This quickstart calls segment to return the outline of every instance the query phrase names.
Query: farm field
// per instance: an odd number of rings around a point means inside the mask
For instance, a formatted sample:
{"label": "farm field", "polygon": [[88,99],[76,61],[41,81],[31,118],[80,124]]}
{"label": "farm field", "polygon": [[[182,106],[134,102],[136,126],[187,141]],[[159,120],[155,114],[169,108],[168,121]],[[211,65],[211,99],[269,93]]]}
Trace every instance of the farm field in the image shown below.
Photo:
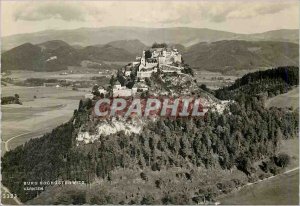
{"label": "farm field", "polygon": [[291,169],[298,167],[299,167],[299,138],[293,138],[295,139],[283,140],[280,147],[279,152],[288,154],[291,158],[291,162],[290,163],[287,167],[286,169],[288,170]]}
{"label": "farm field", "polygon": [[198,83],[201,84],[205,84],[208,88],[213,89],[217,89],[230,84],[234,82],[238,77],[239,76],[227,75],[222,74],[219,72],[201,71],[195,71],[194,75],[197,80]]}
{"label": "farm field", "polygon": [[293,107],[294,111],[295,110],[299,108],[299,87],[296,87],[287,93],[276,96],[267,100],[266,105],[266,107],[273,107],[271,106],[278,107]]}
{"label": "farm field", "polygon": [[74,109],[77,109],[80,99],[84,97],[85,91],[74,91],[69,88],[39,87],[5,86],[7,87],[2,87],[2,96],[12,96],[17,93],[19,95],[23,105],[14,104],[2,105],[2,123],[1,127],[2,135],[2,156],[6,150],[12,149],[19,145],[23,144],[30,139],[42,136],[45,133],[50,131],[57,126],[69,120],[73,114]]}
{"label": "farm field", "polygon": [[75,73],[61,74],[65,72],[69,72],[72,70],[71,69],[67,70],[52,72],[45,72],[25,71],[18,70],[14,71],[11,71],[11,73],[8,77],[19,80],[25,80],[29,78],[36,78],[49,79],[53,79],[75,81],[83,81],[83,80],[87,81],[91,79],[91,77],[100,77],[104,75],[102,74],[98,74],[99,70],[92,69],[88,70],[84,69],[81,69],[85,71],[81,71],[73,70],[71,71]]}
{"label": "farm field", "polygon": [[236,204],[241,205],[241,204],[246,205],[265,205],[263,204],[270,205],[298,205],[299,201],[299,169],[290,173],[277,176],[271,179],[249,186],[245,187],[239,191],[233,193],[219,200],[223,205],[232,205]]}

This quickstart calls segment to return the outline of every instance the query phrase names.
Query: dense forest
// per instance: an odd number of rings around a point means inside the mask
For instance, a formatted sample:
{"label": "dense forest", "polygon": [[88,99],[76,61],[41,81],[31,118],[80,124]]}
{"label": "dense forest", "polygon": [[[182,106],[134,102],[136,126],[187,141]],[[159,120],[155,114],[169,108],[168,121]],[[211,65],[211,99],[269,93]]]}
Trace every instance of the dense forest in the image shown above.
{"label": "dense forest", "polygon": [[[89,116],[93,106],[92,100],[80,101],[78,109],[74,111],[74,116],[69,122],[58,127],[51,132],[38,139],[32,139],[24,145],[6,153],[2,159],[2,183],[20,198],[24,202],[33,198],[39,193],[35,191],[23,191],[23,181],[59,180],[81,180],[92,183],[96,178],[110,180],[112,171],[117,168],[128,168],[139,167],[143,172],[146,168],[155,171],[168,170],[168,168],[193,166],[207,168],[221,167],[225,170],[236,168],[244,173],[249,177],[253,177],[256,172],[253,163],[262,160],[270,159],[261,164],[262,171],[268,174],[277,174],[281,168],[287,165],[289,157],[284,154],[277,153],[281,140],[298,137],[298,114],[282,108],[264,108],[264,99],[256,95],[262,92],[275,92],[271,90],[243,90],[247,87],[255,88],[268,82],[271,89],[276,88],[276,84],[281,85],[282,81],[276,79],[283,79],[284,84],[295,85],[298,81],[298,71],[294,68],[279,68],[274,70],[250,74],[237,81],[232,87],[217,91],[217,96],[221,97],[222,92],[228,92],[232,98],[236,98],[230,91],[247,92],[252,91],[247,98],[241,98],[232,104],[222,114],[209,111],[204,119],[162,119],[148,124],[141,134],[124,135],[123,131],[107,137],[100,137],[100,142],[95,142],[92,146],[86,145],[76,146],[75,137],[80,127],[90,121]],[[169,197],[165,196],[159,200],[160,204],[177,204],[181,203]],[[89,202],[81,198],[80,203],[100,204],[117,203],[110,200]],[[218,193],[205,191],[205,197],[212,200]],[[138,204],[151,203],[152,197],[148,197],[140,202],[134,202]],[[75,197],[67,204],[76,204],[79,199]],[[146,175],[141,172],[141,179],[147,179]],[[187,201],[183,203],[187,204],[192,197],[187,197]],[[216,185],[222,190],[223,185]],[[204,195],[199,191],[198,196]],[[122,202],[129,205],[131,202]],[[160,185],[156,180],[155,184]]]}
{"label": "dense forest", "polygon": [[230,86],[220,89],[215,92],[216,97],[220,99],[227,100],[231,99],[238,100],[241,98],[250,97],[254,95],[264,94],[268,97],[272,97],[286,92],[292,88],[290,87],[299,85],[299,67],[280,67],[263,71],[259,71],[251,73],[245,75],[241,78],[236,80],[234,84]]}

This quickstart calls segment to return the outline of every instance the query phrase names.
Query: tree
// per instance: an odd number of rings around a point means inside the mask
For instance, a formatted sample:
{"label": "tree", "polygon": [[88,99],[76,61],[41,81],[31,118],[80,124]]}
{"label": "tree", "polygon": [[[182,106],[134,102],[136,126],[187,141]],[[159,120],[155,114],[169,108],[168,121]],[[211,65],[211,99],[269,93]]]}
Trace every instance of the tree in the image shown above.
{"label": "tree", "polygon": [[14,97],[15,95],[15,99],[19,99],[19,94],[15,94]]}
{"label": "tree", "polygon": [[152,54],[150,50],[146,50],[145,53],[145,59],[151,58],[152,56]]}
{"label": "tree", "polygon": [[141,205],[150,205],[154,203],[154,198],[151,196],[150,195],[143,197],[143,198],[141,202]]}
{"label": "tree", "polygon": [[140,175],[141,179],[147,181],[148,181],[148,177],[147,176],[143,171]]}
{"label": "tree", "polygon": [[72,199],[72,204],[75,205],[82,205],[86,203],[86,198],[84,193],[79,193],[77,194],[73,194],[71,195]]}
{"label": "tree", "polygon": [[155,43],[157,42],[153,43],[152,48],[166,48],[169,46],[165,43]]}
{"label": "tree", "polygon": [[162,184],[162,180],[160,179],[159,179],[155,181],[155,185],[157,188],[161,188]]}
{"label": "tree", "polygon": [[98,85],[94,85],[92,89],[92,94],[96,96],[100,96],[100,94]]}
{"label": "tree", "polygon": [[244,172],[248,175],[250,175],[251,163],[250,159],[244,154],[242,155],[244,156],[242,156],[238,158],[237,158],[236,162],[237,164],[237,168]]}
{"label": "tree", "polygon": [[277,165],[280,167],[286,167],[290,162],[290,157],[289,155],[284,153],[280,153],[275,159],[276,166]]}
{"label": "tree", "polygon": [[151,82],[149,78],[145,78],[145,82],[148,87],[151,87]]}

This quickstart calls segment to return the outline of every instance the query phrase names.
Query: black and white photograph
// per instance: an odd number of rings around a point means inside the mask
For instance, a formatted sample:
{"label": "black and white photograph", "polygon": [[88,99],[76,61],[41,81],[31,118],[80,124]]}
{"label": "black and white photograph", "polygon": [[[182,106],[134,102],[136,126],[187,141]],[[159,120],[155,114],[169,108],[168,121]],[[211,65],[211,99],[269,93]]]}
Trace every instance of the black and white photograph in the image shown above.
{"label": "black and white photograph", "polygon": [[299,205],[299,0],[293,0],[124,0],[1,0],[1,41],[1,205]]}

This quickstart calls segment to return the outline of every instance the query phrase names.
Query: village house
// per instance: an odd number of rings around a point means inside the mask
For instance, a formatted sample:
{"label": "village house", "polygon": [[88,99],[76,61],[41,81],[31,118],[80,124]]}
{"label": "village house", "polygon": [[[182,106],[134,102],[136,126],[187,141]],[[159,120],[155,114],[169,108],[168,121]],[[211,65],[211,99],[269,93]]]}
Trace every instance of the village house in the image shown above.
{"label": "village house", "polygon": [[134,88],[130,89],[125,86],[122,86],[120,82],[118,81],[117,81],[114,86],[113,89],[113,97],[123,97],[132,96],[136,94],[137,90],[137,88]]}
{"label": "village house", "polygon": [[131,71],[125,71],[124,75],[127,77],[129,77],[131,75]]}
{"label": "village house", "polygon": [[139,82],[134,85],[136,87],[138,92],[144,91],[148,91],[149,90],[148,86],[144,83],[143,82]]}
{"label": "village house", "polygon": [[43,86],[46,87],[54,87],[58,88],[61,86],[57,83],[43,83]]}
{"label": "village house", "polygon": [[[104,88],[103,87],[99,87],[98,89],[99,93],[104,95],[107,94],[107,90]],[[94,94],[90,93],[86,93],[88,94],[85,94],[85,99],[89,99],[87,98],[92,99],[94,98]]]}
{"label": "village house", "polygon": [[137,92],[141,92],[146,91],[149,89],[147,85],[146,84],[141,82],[135,83],[131,89],[130,89],[125,86],[121,86],[120,82],[118,81],[117,81],[113,88],[113,97],[123,97],[134,96]]}
{"label": "village house", "polygon": [[156,73],[158,71],[157,68],[158,67],[155,67],[151,68],[143,68],[137,72],[137,78],[143,79],[146,78],[150,78],[153,72]]}
{"label": "village house", "polygon": [[105,94],[103,95],[107,94],[107,91],[103,88],[99,88],[98,90],[100,94]]}

